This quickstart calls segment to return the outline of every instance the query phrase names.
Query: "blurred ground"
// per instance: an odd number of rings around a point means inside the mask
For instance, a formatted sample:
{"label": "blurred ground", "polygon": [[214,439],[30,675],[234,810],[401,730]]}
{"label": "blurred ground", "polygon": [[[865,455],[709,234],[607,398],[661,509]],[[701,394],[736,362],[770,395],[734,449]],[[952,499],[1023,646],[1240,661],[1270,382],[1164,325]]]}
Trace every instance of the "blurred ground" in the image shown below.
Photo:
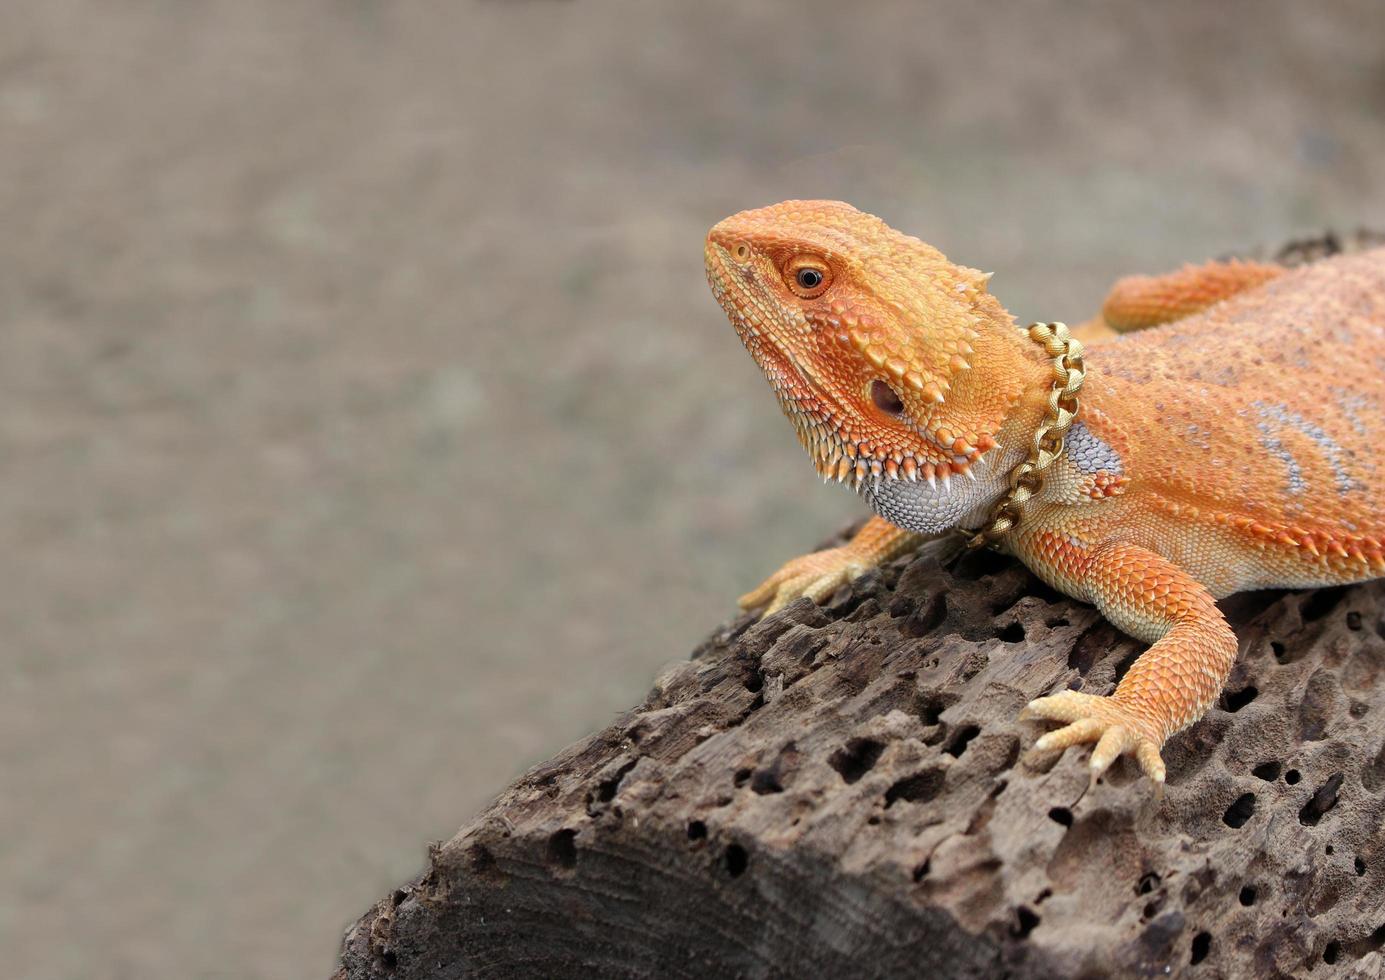
{"label": "blurred ground", "polygon": [[636,701],[661,663],[684,655],[757,579],[858,512],[851,495],[818,486],[766,388],[707,293],[700,266],[702,234],[728,212],[793,196],[842,197],[996,275],[993,289],[1020,317],[1079,318],[1093,310],[1111,278],[1336,225],[1385,224],[1385,8],[1373,0],[1334,3],[949,5],[800,3],[372,2],[42,0],[0,10],[0,828],[0,945],[8,978],[296,978],[328,975],[341,930],[513,775]]}

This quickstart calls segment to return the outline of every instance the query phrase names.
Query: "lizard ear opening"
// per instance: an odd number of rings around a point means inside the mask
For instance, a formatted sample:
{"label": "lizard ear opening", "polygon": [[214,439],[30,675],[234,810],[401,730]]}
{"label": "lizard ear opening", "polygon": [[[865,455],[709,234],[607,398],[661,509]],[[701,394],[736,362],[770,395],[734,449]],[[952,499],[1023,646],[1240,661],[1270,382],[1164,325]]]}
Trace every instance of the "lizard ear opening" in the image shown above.
{"label": "lizard ear opening", "polygon": [[893,417],[898,417],[903,413],[904,407],[901,397],[885,381],[875,380],[870,385],[870,396],[872,401],[878,409]]}

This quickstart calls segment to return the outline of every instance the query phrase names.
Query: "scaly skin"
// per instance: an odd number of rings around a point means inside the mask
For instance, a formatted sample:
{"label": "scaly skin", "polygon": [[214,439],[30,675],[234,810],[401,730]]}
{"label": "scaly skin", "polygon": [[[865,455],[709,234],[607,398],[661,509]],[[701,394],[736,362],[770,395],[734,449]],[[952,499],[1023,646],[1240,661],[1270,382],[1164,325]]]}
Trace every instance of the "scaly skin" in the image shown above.
{"label": "scaly skin", "polygon": [[1199,266],[1187,265],[1180,271],[1159,276],[1130,276],[1117,281],[1103,305],[1102,316],[1105,322],[1116,331],[1127,332],[1174,321],[1201,311],[1220,301],[1276,278],[1285,271],[1280,265],[1249,261],[1232,260],[1224,262],[1209,262]]}
{"label": "scaly skin", "polygon": [[[1251,263],[1211,263],[1162,277],[1122,280],[1097,318],[1131,334],[1089,346],[1078,423],[1003,547],[1056,589],[1094,604],[1116,627],[1150,644],[1109,697],[1066,691],[1031,702],[1028,715],[1066,724],[1035,742],[1040,751],[1096,742],[1090,763],[1093,779],[1126,752],[1158,783],[1165,779],[1160,750],[1168,736],[1199,719],[1220,692],[1238,647],[1214,600],[1243,589],[1337,585],[1385,575],[1385,317],[1385,249],[1290,270]],[[989,276],[950,262],[936,250],[841,202],[793,201],[732,216],[711,229],[704,248],[709,284],[767,378],[821,475],[854,486],[878,513],[847,546],[796,559],[741,601],[748,608],[777,609],[805,594],[817,601],[851,577],[912,547],[923,536],[982,524],[1044,414],[1052,367],[987,290]]]}

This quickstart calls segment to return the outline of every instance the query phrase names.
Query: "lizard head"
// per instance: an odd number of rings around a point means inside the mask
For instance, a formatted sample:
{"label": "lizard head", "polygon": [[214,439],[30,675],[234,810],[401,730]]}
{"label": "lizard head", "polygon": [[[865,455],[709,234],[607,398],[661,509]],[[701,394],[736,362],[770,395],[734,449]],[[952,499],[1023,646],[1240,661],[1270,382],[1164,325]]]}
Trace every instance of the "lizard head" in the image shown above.
{"label": "lizard head", "polygon": [[868,479],[935,480],[966,472],[996,444],[994,435],[1018,397],[1018,379],[986,378],[971,368],[987,343],[1016,344],[1013,320],[987,292],[988,274],[949,262],[939,251],[844,203],[828,201],[791,201],[731,216],[712,228],[705,243],[706,271],[713,293],[766,376],[821,475],[860,486]]}

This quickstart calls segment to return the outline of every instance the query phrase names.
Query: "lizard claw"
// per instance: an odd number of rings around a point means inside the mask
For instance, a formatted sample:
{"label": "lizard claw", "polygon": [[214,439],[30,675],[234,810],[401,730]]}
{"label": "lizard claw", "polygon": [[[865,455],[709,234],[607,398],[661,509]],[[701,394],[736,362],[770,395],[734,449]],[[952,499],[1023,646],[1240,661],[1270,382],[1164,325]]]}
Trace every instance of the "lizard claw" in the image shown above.
{"label": "lizard claw", "polygon": [[788,562],[755,589],[738,599],[741,610],[763,609],[762,616],[777,612],[802,596],[807,596],[815,602],[820,602],[829,596],[840,586],[859,576],[871,567],[871,563],[865,562],[848,545],[823,550],[798,557]]}
{"label": "lizard claw", "polygon": [[1132,753],[1142,770],[1161,791],[1167,774],[1159,751],[1162,741],[1149,732],[1147,723],[1130,705],[1112,698],[1071,691],[1035,699],[1021,712],[1020,718],[1065,722],[1064,727],[1051,731],[1037,739],[1033,747],[1037,752],[1060,751],[1074,745],[1096,742],[1088,764],[1093,784],[1121,754]]}

